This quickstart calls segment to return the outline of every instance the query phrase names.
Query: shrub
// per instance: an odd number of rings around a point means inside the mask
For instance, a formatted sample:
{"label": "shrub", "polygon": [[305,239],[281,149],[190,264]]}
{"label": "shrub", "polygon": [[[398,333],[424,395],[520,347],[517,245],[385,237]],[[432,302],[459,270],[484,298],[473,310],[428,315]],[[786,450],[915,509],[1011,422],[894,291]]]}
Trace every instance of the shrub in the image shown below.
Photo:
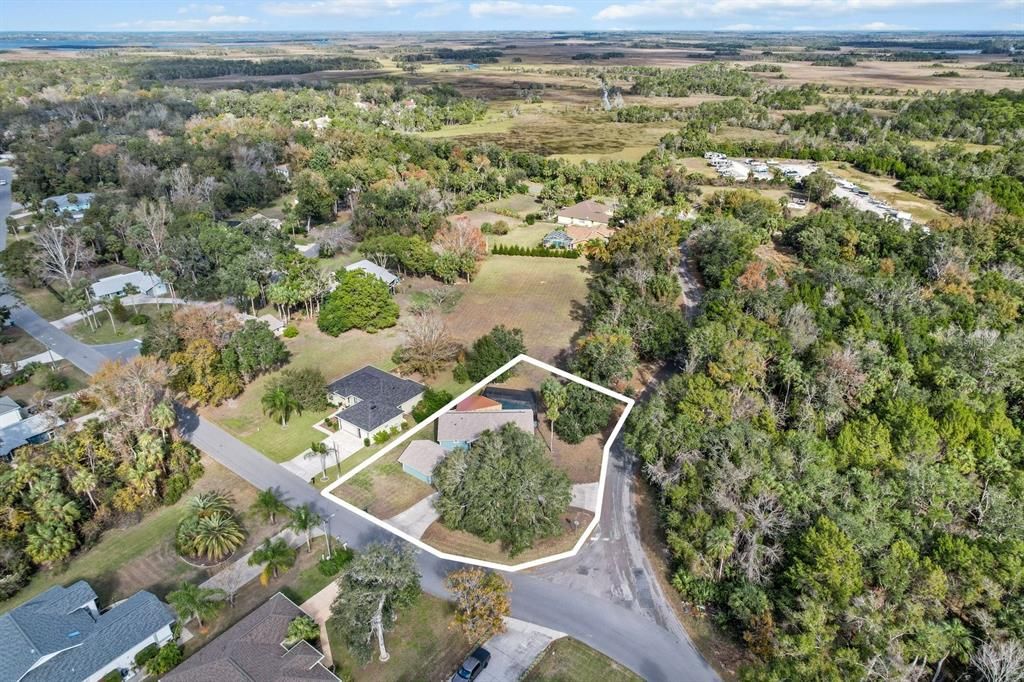
{"label": "shrub", "polygon": [[151,319],[147,315],[140,313],[131,316],[129,322],[133,325],[138,326],[147,325]]}
{"label": "shrub", "polygon": [[149,661],[156,657],[160,648],[157,644],[151,643],[137,653],[134,658],[135,664],[138,666],[144,666]]}
{"label": "shrub", "polygon": [[283,331],[283,336],[286,338],[294,338],[298,336],[299,330],[293,325],[287,325]]}
{"label": "shrub", "polygon": [[371,444],[370,438],[368,437],[363,438],[364,447],[369,447]]}
{"label": "shrub", "polygon": [[531,213],[524,216],[524,221],[527,225],[532,226],[541,217],[535,213]]}
{"label": "shrub", "polygon": [[508,223],[503,220],[499,220],[491,226],[491,233],[495,235],[507,235],[510,229]]}
{"label": "shrub", "polygon": [[41,387],[50,392],[56,392],[65,390],[69,387],[70,383],[69,379],[63,375],[51,369],[47,369],[43,375],[40,382]]}
{"label": "shrub", "polygon": [[[471,348],[466,354],[465,361],[459,367],[464,367],[464,373],[468,380],[480,381],[510,360],[520,354],[525,352],[522,329],[510,329],[500,325],[491,330],[488,334],[476,340]],[[457,380],[463,380],[457,376]]]}
{"label": "shrub", "polygon": [[146,671],[151,674],[157,676],[163,675],[167,673],[179,664],[183,659],[183,654],[182,649],[176,642],[169,642],[160,648],[158,654],[146,664]]}
{"label": "shrub", "polygon": [[372,275],[361,271],[339,271],[338,275],[339,285],[327,298],[321,309],[317,322],[320,330],[333,336],[337,336],[346,331],[356,328],[372,333],[396,325],[399,314],[399,307],[391,297],[388,286]]}
{"label": "shrub", "polygon": [[428,388],[424,393],[422,398],[412,410],[412,415],[415,421],[419,423],[423,421],[436,412],[453,399],[453,396],[447,391]]}
{"label": "shrub", "polygon": [[286,369],[275,379],[270,384],[271,388],[281,387],[296,399],[303,410],[318,411],[326,409],[329,405],[326,388],[327,383],[323,375],[318,369],[312,368]]}
{"label": "shrub", "polygon": [[100,678],[100,682],[121,682],[123,678],[119,669],[115,669]]}
{"label": "shrub", "polygon": [[512,245],[496,244],[490,249],[493,255],[523,256],[574,259],[579,258],[580,254],[576,249],[558,249],[541,246],[533,247],[525,247],[517,245]]}
{"label": "shrub", "polygon": [[558,418],[555,422],[555,433],[564,441],[571,444],[580,443],[588,436],[599,432],[606,427],[612,415],[615,403],[612,399],[578,383],[572,382],[566,387],[566,404],[562,409]]}
{"label": "shrub", "polygon": [[181,473],[174,473],[165,480],[163,488],[163,504],[168,505],[175,504],[189,488],[191,483],[188,477]]}
{"label": "shrub", "polygon": [[330,577],[337,575],[341,570],[345,566],[352,560],[354,553],[350,549],[333,549],[331,559],[321,559],[318,564],[318,569],[323,576]]}
{"label": "shrub", "polygon": [[373,442],[376,444],[381,444],[386,442],[403,430],[401,427],[392,427],[385,431],[381,431],[373,436]]}
{"label": "shrub", "polygon": [[119,322],[127,322],[132,317],[132,313],[124,306],[120,299],[115,299],[111,307],[111,312],[114,318]]}

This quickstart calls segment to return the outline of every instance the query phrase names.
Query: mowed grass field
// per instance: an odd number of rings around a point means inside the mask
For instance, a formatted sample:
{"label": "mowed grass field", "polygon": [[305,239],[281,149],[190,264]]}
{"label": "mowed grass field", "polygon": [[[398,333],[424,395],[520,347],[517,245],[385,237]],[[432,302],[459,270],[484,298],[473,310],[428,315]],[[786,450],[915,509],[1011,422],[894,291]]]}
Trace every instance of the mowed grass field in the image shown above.
{"label": "mowed grass field", "polygon": [[604,682],[641,682],[641,678],[603,654],[570,637],[563,637],[551,643],[533,665],[523,678],[523,682],[590,682],[595,679]]}
{"label": "mowed grass field", "polygon": [[[456,285],[462,295],[454,309],[445,315],[446,322],[457,341],[467,346],[499,324],[523,329],[527,353],[549,362],[569,346],[580,324],[578,313],[586,298],[587,267],[585,259],[570,260],[546,258],[491,256],[481,263],[479,272],[472,282]],[[217,407],[205,408],[204,413],[234,435],[275,461],[282,462],[299,455],[314,441],[324,437],[311,427],[330,412],[307,412],[293,416],[285,427],[264,415],[261,400],[269,384],[285,369],[310,367],[320,370],[328,382],[366,365],[373,365],[387,371],[394,369],[392,354],[403,341],[402,325],[411,319],[404,309],[409,297],[404,289],[397,298],[404,310],[397,326],[371,335],[355,329],[336,337],[325,335],[317,329],[315,320],[292,319],[300,331],[299,337],[284,340],[291,353],[291,360],[282,370],[259,377],[240,396]],[[461,389],[447,372],[424,382],[454,391]],[[373,448],[361,450],[356,456],[365,458]],[[428,287],[439,286],[433,281]]]}
{"label": "mowed grass field", "polygon": [[336,619],[328,620],[327,625],[332,655],[339,677],[345,680],[358,680],[362,682],[432,682],[448,679],[473,648],[454,621],[454,607],[447,602],[427,594],[421,594],[414,603],[399,612],[396,626],[384,636],[390,659],[386,664],[375,659],[366,665],[361,665],[351,654],[345,644],[345,636]]}
{"label": "mowed grass field", "polygon": [[108,529],[94,546],[79,553],[61,569],[39,571],[27,586],[10,599],[0,604],[0,611],[6,611],[55,585],[66,585],[79,580],[87,580],[100,597],[100,604],[107,604],[126,597],[141,589],[150,590],[161,598],[185,581],[204,580],[222,567],[206,570],[193,567],[181,560],[174,549],[174,538],[177,526],[185,514],[188,500],[199,492],[217,490],[229,493],[233,499],[233,507],[247,533],[246,545],[235,555],[243,554],[284,525],[284,520],[279,518],[275,527],[264,523],[246,513],[257,492],[252,486],[213,460],[204,456],[202,461],[205,468],[204,476],[175,505],[156,508],[133,523],[126,523],[123,527]]}

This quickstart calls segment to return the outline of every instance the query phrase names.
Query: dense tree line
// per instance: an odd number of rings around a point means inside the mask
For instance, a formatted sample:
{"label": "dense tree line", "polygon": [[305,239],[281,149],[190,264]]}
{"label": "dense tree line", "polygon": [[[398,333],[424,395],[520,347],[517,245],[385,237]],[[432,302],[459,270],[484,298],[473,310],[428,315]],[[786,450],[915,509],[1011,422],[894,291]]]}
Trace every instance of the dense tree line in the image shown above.
{"label": "dense tree line", "polygon": [[328,70],[363,70],[379,68],[380,64],[374,60],[359,58],[349,55],[333,56],[307,56],[291,58],[249,59],[200,58],[196,57],[147,59],[139,63],[134,69],[135,75],[140,81],[166,81],[179,79],[208,78],[231,75],[264,76],[299,74]]}
{"label": "dense tree line", "polygon": [[959,230],[927,233],[903,228],[849,208],[837,208],[785,223],[778,246],[790,249],[796,260],[786,268],[754,254],[771,233],[731,215],[701,214],[691,232],[707,291],[701,311],[679,346],[682,370],[633,413],[626,442],[642,456],[646,474],[659,490],[669,548],[676,563],[675,586],[688,601],[712,607],[718,620],[741,635],[759,661],[751,679],[910,678],[963,667],[983,643],[1024,637],[1024,529],[1021,395],[1024,385],[1019,308],[1023,300],[1020,220],[976,221]]}

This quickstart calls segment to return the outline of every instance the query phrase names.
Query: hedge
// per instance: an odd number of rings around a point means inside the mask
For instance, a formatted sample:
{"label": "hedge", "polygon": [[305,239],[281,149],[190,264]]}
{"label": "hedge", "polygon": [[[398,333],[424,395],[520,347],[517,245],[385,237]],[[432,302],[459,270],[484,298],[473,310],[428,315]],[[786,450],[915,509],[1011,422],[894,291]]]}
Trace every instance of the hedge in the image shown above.
{"label": "hedge", "polygon": [[542,246],[534,247],[525,247],[517,245],[507,245],[497,244],[492,247],[491,254],[496,255],[543,257],[573,259],[577,259],[580,255],[578,251],[574,249],[555,249]]}

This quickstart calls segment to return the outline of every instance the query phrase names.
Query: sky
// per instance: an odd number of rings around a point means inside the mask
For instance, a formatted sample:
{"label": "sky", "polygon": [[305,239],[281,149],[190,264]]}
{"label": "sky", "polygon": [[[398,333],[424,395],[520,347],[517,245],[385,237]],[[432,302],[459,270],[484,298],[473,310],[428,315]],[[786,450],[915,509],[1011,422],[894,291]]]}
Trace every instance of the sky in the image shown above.
{"label": "sky", "polygon": [[169,0],[0,0],[0,31],[422,31],[509,30],[699,30],[753,31],[764,30],[865,30],[874,31],[927,30],[959,31],[980,30],[1024,31],[1024,0],[262,0],[189,3]]}

